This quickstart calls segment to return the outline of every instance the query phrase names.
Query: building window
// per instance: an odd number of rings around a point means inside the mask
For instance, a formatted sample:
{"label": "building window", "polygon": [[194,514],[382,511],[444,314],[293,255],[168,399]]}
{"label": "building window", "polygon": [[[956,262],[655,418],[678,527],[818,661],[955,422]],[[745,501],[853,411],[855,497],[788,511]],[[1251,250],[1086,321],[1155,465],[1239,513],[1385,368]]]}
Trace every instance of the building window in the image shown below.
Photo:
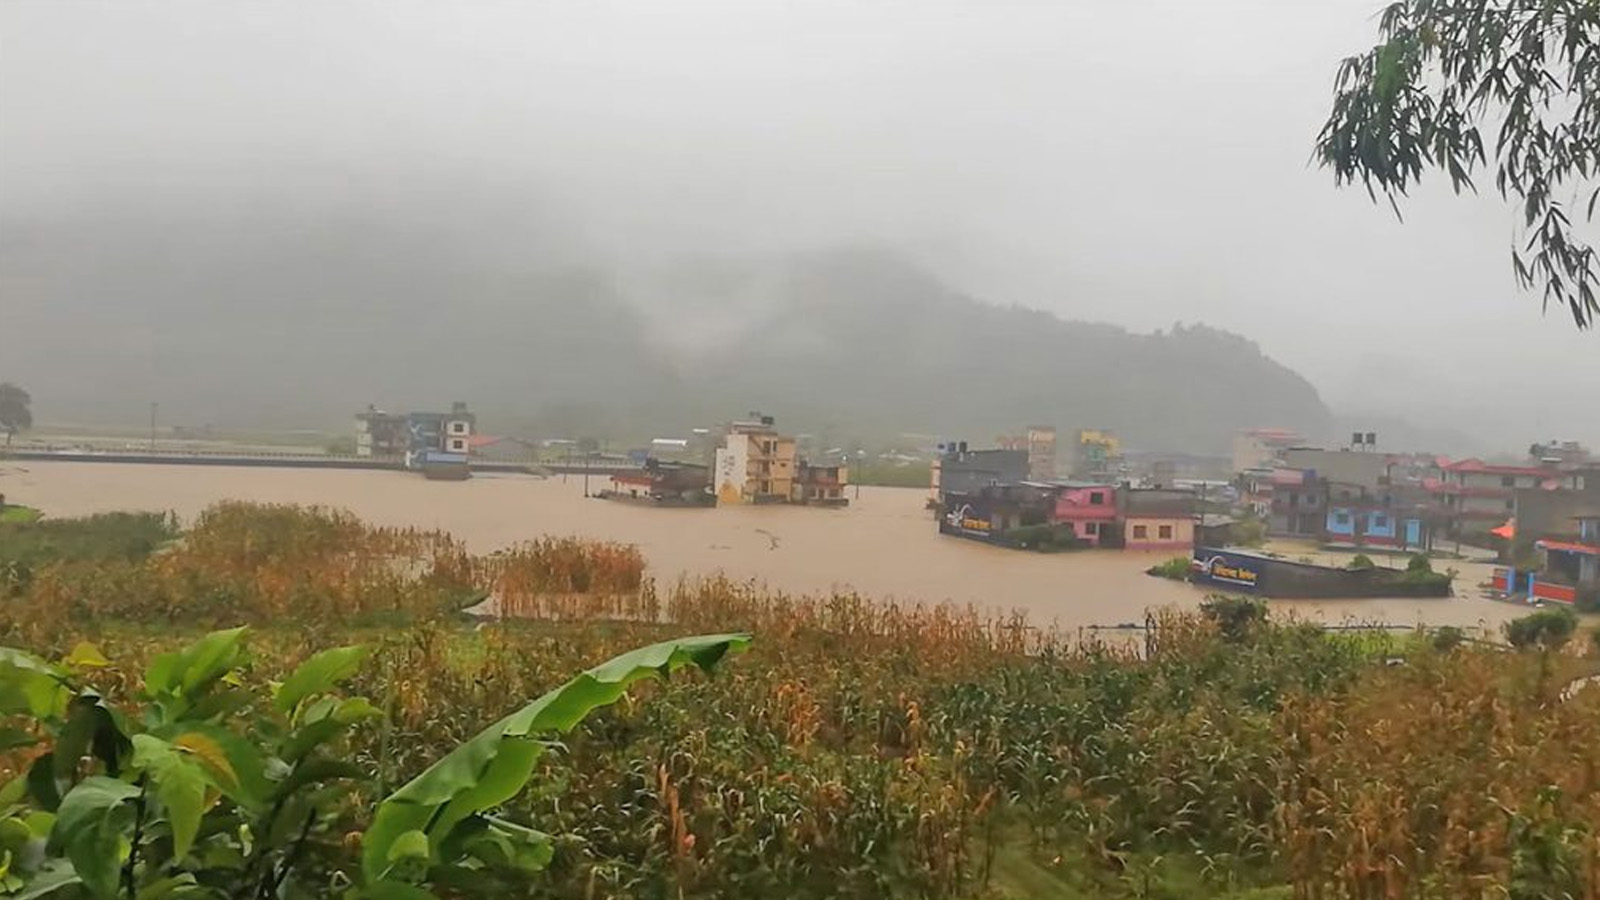
{"label": "building window", "polygon": [[1090,492],[1089,499],[1090,505],[1101,506],[1099,505],[1104,505],[1104,492]]}
{"label": "building window", "polygon": [[1387,527],[1387,520],[1386,515],[1380,513],[1376,513],[1372,515],[1371,524],[1372,528],[1383,528]]}
{"label": "building window", "polygon": [[1148,539],[1148,528],[1144,525],[1135,525],[1132,529],[1134,539]]}
{"label": "building window", "polygon": [[460,438],[452,438],[449,442],[448,448],[450,452],[457,453],[464,453],[467,449],[467,445],[465,440]]}
{"label": "building window", "polygon": [[1515,487],[1516,481],[1515,476],[1503,476],[1501,480],[1501,486],[1508,488]]}
{"label": "building window", "polygon": [[1158,530],[1159,538],[1170,540],[1173,536],[1173,526],[1169,525],[1161,525]]}
{"label": "building window", "polygon": [[1290,508],[1297,508],[1300,495],[1291,493],[1289,496],[1289,502],[1288,504]]}
{"label": "building window", "polygon": [[1512,500],[1507,500],[1504,505],[1507,512],[1515,512],[1515,503],[1514,499]]}
{"label": "building window", "polygon": [[1339,525],[1348,525],[1350,522],[1350,517],[1347,512],[1339,511],[1334,514],[1335,523]]}
{"label": "building window", "polygon": [[1095,536],[1099,534],[1099,522],[1086,522],[1084,530],[1086,535]]}
{"label": "building window", "polygon": [[450,422],[450,433],[456,435],[464,435],[468,433],[468,422],[458,420]]}

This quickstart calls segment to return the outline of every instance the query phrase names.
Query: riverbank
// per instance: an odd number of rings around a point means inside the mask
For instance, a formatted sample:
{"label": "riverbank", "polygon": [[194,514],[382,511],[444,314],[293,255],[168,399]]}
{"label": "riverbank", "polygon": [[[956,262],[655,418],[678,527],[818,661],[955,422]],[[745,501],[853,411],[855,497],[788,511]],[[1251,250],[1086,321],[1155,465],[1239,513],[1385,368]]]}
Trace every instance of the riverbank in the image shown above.
{"label": "riverbank", "polygon": [[[924,489],[864,487],[846,510],[774,506],[703,510],[642,507],[583,498],[582,479],[491,475],[460,483],[432,482],[399,472],[250,469],[0,461],[0,493],[59,517],[117,510],[170,510],[187,520],[212,503],[227,499],[325,505],[345,509],[377,524],[444,529],[462,538],[473,551],[486,552],[541,535],[569,535],[638,545],[657,581],[719,572],[793,594],[851,590],[896,601],[974,603],[993,610],[1023,610],[1036,622],[1072,628],[1143,620],[1145,609],[1164,606],[1196,608],[1206,591],[1189,585],[1152,578],[1143,571],[1171,554],[1114,553],[1026,554],[940,536],[924,506]],[[1273,604],[1279,612],[1332,623],[1350,619],[1391,623],[1497,627],[1523,610],[1470,596],[1445,600],[1292,601]],[[1473,583],[1465,566],[1460,584]]]}

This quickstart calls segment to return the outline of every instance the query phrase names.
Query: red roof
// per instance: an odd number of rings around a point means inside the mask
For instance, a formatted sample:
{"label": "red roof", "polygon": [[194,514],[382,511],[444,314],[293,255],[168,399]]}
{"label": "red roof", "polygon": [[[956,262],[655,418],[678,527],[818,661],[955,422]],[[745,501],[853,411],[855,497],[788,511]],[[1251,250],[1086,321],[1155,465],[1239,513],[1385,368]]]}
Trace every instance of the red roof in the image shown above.
{"label": "red roof", "polygon": [[1441,466],[1445,470],[1458,472],[1509,475],[1551,476],[1557,474],[1547,467],[1488,464],[1474,457]]}
{"label": "red roof", "polygon": [[1600,546],[1595,546],[1572,542],[1547,540],[1536,541],[1536,547],[1543,550],[1600,556]]}
{"label": "red roof", "polygon": [[492,445],[505,440],[505,438],[479,434],[469,435],[468,442],[469,447],[475,449]]}

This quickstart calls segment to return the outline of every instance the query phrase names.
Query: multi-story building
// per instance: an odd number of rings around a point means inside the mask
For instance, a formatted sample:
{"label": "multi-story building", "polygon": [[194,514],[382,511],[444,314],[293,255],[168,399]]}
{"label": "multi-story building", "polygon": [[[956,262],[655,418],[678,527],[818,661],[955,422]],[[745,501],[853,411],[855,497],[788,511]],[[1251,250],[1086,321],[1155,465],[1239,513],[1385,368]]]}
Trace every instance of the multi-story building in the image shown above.
{"label": "multi-story building", "polygon": [[937,507],[948,493],[972,493],[986,486],[1015,484],[1029,480],[1029,460],[1026,450],[1008,449],[970,450],[965,441],[940,444],[941,454],[931,467],[931,503]]}
{"label": "multi-story building", "polygon": [[1547,539],[1536,542],[1536,548],[1544,552],[1545,565],[1530,589],[1533,597],[1580,604],[1591,609],[1600,601],[1600,507],[1592,507],[1573,517],[1573,526],[1577,538],[1570,540]]}
{"label": "multi-story building", "polygon": [[407,468],[422,470],[426,462],[449,465],[453,478],[463,469],[470,454],[476,419],[464,402],[454,402],[449,413],[434,412],[386,413],[371,406],[356,417],[357,455],[372,457],[399,457]]}
{"label": "multi-story building", "polygon": [[1437,517],[1426,492],[1417,487],[1385,486],[1375,489],[1362,485],[1326,480],[1323,485],[1327,510],[1320,538],[1324,543],[1423,551],[1431,548]]}
{"label": "multi-story building", "polygon": [[1516,491],[1536,488],[1549,490],[1578,489],[1582,475],[1575,471],[1564,471],[1554,467],[1489,464],[1475,458],[1442,464],[1438,478],[1426,481],[1426,488],[1458,534],[1485,534],[1514,516],[1516,509]]}
{"label": "multi-story building", "polygon": [[1032,481],[1048,481],[1056,478],[1057,458],[1057,433],[1055,427],[1032,425],[1026,429],[1026,448],[1028,456],[1029,476]]}
{"label": "multi-story building", "polygon": [[1290,468],[1275,468],[1267,479],[1270,484],[1270,506],[1266,521],[1269,534],[1276,536],[1319,538],[1326,521],[1326,489],[1314,471]]}
{"label": "multi-story building", "polygon": [[849,483],[849,472],[847,464],[840,462],[829,464],[815,464],[802,459],[799,463],[790,502],[812,505],[843,507],[849,504],[843,490]]}
{"label": "multi-story building", "polygon": [[404,454],[408,443],[408,434],[405,415],[388,413],[369,405],[366,411],[356,416],[356,455],[363,457],[399,457]]}
{"label": "multi-story building", "polygon": [[1393,459],[1387,454],[1340,449],[1328,450],[1319,448],[1293,447],[1281,452],[1282,467],[1311,472],[1320,480],[1358,486],[1375,491],[1390,484]]}
{"label": "multi-story building", "polygon": [[1079,480],[1116,481],[1121,461],[1121,442],[1112,432],[1096,429],[1077,430],[1073,444],[1072,477]]}
{"label": "multi-story building", "polygon": [[1253,428],[1238,432],[1234,439],[1232,457],[1232,472],[1239,473],[1255,469],[1271,468],[1279,459],[1283,451],[1306,444],[1304,437],[1294,430],[1279,428]]}
{"label": "multi-story building", "polygon": [[721,444],[716,450],[713,471],[715,493],[719,504],[728,505],[743,503],[787,503],[792,499],[797,471],[796,439],[778,434],[772,416],[763,416],[756,420],[730,423]]}

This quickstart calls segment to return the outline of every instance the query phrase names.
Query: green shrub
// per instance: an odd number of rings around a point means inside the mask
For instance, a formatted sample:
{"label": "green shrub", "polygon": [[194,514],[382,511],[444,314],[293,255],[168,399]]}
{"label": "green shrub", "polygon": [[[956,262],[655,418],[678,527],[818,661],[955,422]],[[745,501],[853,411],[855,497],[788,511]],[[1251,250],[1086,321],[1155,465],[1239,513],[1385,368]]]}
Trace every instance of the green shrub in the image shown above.
{"label": "green shrub", "polygon": [[1465,640],[1465,635],[1461,628],[1453,626],[1445,626],[1438,629],[1432,637],[1431,643],[1435,650],[1442,653],[1450,652],[1462,644]]}
{"label": "green shrub", "polygon": [[1376,564],[1370,557],[1365,554],[1358,553],[1348,562],[1346,568],[1357,571],[1376,569]]}
{"label": "green shrub", "polygon": [[1265,602],[1252,598],[1217,594],[1208,596],[1201,604],[1201,611],[1204,618],[1214,624],[1223,638],[1231,642],[1239,642],[1246,638],[1267,622],[1267,607]]}
{"label": "green shrub", "polygon": [[1146,574],[1178,581],[1188,581],[1192,568],[1192,563],[1190,557],[1178,556],[1146,569]]}
{"label": "green shrub", "polygon": [[1530,649],[1551,650],[1561,647],[1571,638],[1577,628],[1577,618],[1572,611],[1563,607],[1558,607],[1538,611],[1507,623],[1504,627],[1508,642],[1518,649]]}

